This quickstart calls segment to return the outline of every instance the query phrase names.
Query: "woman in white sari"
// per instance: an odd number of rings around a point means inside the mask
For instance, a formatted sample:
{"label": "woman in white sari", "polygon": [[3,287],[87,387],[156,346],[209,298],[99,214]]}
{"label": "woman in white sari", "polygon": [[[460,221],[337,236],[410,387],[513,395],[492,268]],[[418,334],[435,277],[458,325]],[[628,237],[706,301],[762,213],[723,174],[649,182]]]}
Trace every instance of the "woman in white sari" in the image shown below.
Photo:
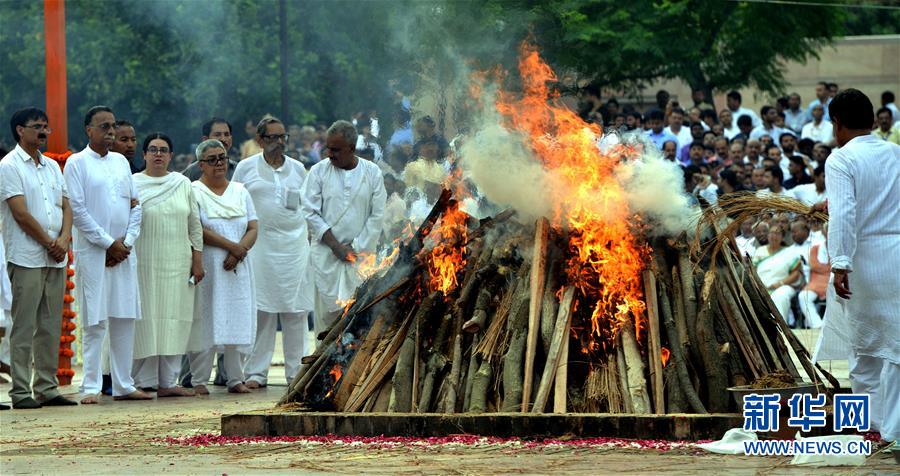
{"label": "woman in white sari", "polygon": [[767,288],[781,316],[790,323],[790,302],[797,292],[793,285],[801,279],[801,267],[800,258],[797,253],[783,245],[783,231],[780,225],[772,224],[769,229],[767,245],[758,247],[753,257],[753,261],[760,279]]}
{"label": "woman in white sari", "polygon": [[194,315],[195,284],[200,282],[204,276],[202,259],[203,235],[196,203],[190,181],[182,175],[167,170],[172,157],[173,145],[169,137],[161,133],[153,133],[144,140],[143,146],[146,168],[143,172],[133,174],[133,182],[138,192],[142,208],[141,235],[135,243],[142,318],[135,323],[134,363],[132,373],[137,387],[145,389],[158,387],[157,397],[193,396],[194,392],[176,385],[181,366],[182,355],[186,352]]}
{"label": "woman in white sari", "polygon": [[249,353],[255,341],[257,317],[257,310],[251,261],[244,258],[257,239],[257,215],[250,195],[242,184],[227,180],[228,154],[220,141],[210,139],[198,145],[196,153],[203,176],[193,184],[202,224],[204,246],[203,261],[207,276],[199,287],[199,318],[192,329],[189,355],[192,377],[192,385],[198,395],[208,394],[207,384],[211,373],[213,358],[216,352],[224,352],[224,365],[228,380],[226,384],[230,393],[247,393],[251,391],[244,383],[244,375],[242,367],[243,355]]}

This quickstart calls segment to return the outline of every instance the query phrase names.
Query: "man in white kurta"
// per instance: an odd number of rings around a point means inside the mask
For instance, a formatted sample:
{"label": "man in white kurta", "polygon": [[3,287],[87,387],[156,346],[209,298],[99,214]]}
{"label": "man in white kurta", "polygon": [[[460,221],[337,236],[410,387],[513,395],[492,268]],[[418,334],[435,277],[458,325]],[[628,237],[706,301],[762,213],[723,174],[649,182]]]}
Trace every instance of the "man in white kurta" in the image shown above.
{"label": "man in white kurta", "polygon": [[254,268],[257,305],[257,330],[255,342],[244,368],[247,388],[266,387],[269,368],[274,352],[277,326],[280,319],[281,324],[286,380],[291,382],[299,369],[308,330],[307,317],[313,306],[314,289],[308,278],[309,241],[306,221],[300,207],[300,195],[307,173],[304,166],[298,161],[283,154],[287,140],[284,124],[274,118],[265,118],[258,125],[257,139],[264,151],[240,161],[232,179],[243,184],[252,197],[259,224],[258,240],[248,254]]}
{"label": "man in white kurta", "polygon": [[362,280],[354,264],[360,254],[375,252],[381,231],[386,199],[386,193],[380,168],[373,163],[355,156],[356,130],[348,121],[337,121],[329,128],[324,151],[329,160],[324,160],[311,167],[303,192],[303,212],[309,226],[311,247],[310,260],[316,289],[315,314],[315,333],[321,333],[338,317],[342,308],[352,297]]}
{"label": "man in white kurta", "polygon": [[140,318],[136,256],[131,250],[139,234],[141,222],[141,208],[127,158],[108,149],[114,139],[114,114],[107,108],[98,105],[88,113],[85,122],[90,145],[69,158],[64,169],[75,228],[74,242],[76,297],[80,313],[83,336],[84,377],[81,389],[83,396],[82,403],[98,403],[101,386],[101,351],[104,337],[109,330],[110,362],[114,399],[146,399],[151,397],[135,388],[131,373],[134,341],[134,320]]}
{"label": "man in white kurta", "polygon": [[852,349],[850,361],[850,380],[854,392],[871,394],[871,420],[873,429],[880,431],[884,439],[890,441],[900,437],[900,152],[900,146],[878,139],[869,133],[873,119],[871,103],[864,94],[853,88],[841,92],[833,99],[829,107],[840,149],[832,154],[826,162],[826,176],[829,214],[828,247],[834,278],[834,288],[841,302],[849,327],[849,338]]}

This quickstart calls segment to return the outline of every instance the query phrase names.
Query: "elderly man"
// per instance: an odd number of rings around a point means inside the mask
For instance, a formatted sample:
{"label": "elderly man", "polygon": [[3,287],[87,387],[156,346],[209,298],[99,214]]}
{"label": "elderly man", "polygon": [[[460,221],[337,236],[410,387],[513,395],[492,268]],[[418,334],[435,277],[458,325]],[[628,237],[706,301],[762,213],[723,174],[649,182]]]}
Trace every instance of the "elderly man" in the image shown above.
{"label": "elderly man", "polygon": [[836,294],[840,297],[849,325],[849,334],[852,351],[850,358],[850,381],[854,393],[868,393],[871,397],[871,416],[873,429],[880,430],[883,440],[892,441],[900,436],[900,313],[900,227],[900,146],[874,137],[870,132],[874,119],[871,101],[859,90],[847,89],[835,95],[828,108],[835,127],[835,137],[840,148],[825,163],[829,215],[828,246]]}
{"label": "elderly man", "polygon": [[[214,117],[203,124],[200,142],[210,139],[218,140],[226,147],[226,154],[230,151],[233,143],[232,126],[227,120],[218,117]],[[184,175],[192,182],[198,180],[202,174],[199,163],[196,159],[181,172]],[[236,162],[230,158],[228,160],[227,178],[231,180],[238,162]]]}
{"label": "elderly man", "polygon": [[47,115],[37,108],[26,108],[14,113],[10,122],[12,133],[18,144],[0,163],[0,215],[3,223],[2,234],[4,248],[8,254],[4,257],[3,269],[8,271],[11,289],[11,309],[13,325],[9,336],[10,346],[12,387],[9,393],[15,409],[34,409],[43,406],[76,405],[59,394],[56,377],[61,329],[60,325],[72,218],[65,181],[57,163],[42,154],[38,148],[45,146],[50,132]]}
{"label": "elderly man", "polygon": [[307,330],[307,315],[313,308],[313,288],[307,277],[309,253],[308,229],[301,207],[301,192],[307,173],[302,163],[284,154],[288,137],[283,123],[278,118],[266,117],[258,123],[256,137],[263,152],[250,156],[239,163],[232,179],[245,185],[252,199],[258,216],[259,228],[257,242],[249,254],[254,269],[257,306],[257,331],[254,346],[245,364],[246,386],[252,389],[266,386],[269,368],[274,351],[278,322],[281,321],[286,380],[291,382],[299,369]]}
{"label": "elderly man", "polygon": [[339,316],[342,306],[351,299],[361,280],[354,264],[360,255],[374,253],[381,230],[386,200],[386,193],[381,171],[374,163],[356,157],[354,153],[357,136],[356,128],[348,121],[337,121],[328,129],[324,152],[328,159],[315,164],[310,170],[303,192],[303,211],[310,229],[311,241],[310,261],[315,280],[315,325],[317,333],[325,329]]}
{"label": "elderly man", "polygon": [[104,106],[94,106],[85,116],[84,124],[89,143],[86,149],[69,157],[64,171],[76,230],[74,245],[76,275],[76,300],[79,304],[83,333],[84,377],[81,389],[84,404],[98,404],[101,387],[101,349],[108,328],[114,399],[148,399],[152,397],[135,388],[131,373],[134,341],[134,320],[140,318],[136,257],[131,251],[140,231],[141,209],[126,157],[109,150],[115,138],[115,118],[111,109]]}

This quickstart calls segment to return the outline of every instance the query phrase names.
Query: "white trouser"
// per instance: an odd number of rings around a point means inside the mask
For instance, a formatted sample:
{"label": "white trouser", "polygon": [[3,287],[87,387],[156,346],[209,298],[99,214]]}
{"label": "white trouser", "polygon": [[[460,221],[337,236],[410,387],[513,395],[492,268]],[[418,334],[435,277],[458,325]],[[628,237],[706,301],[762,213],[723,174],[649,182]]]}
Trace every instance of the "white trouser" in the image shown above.
{"label": "white trouser", "polygon": [[892,441],[900,439],[900,365],[880,358],[857,354],[852,350],[849,360],[849,364],[851,387],[854,393],[865,393],[870,395],[870,407],[871,429],[880,432],[883,440]]}
{"label": "white trouser", "polygon": [[6,335],[0,341],[0,362],[10,365],[11,363],[10,352],[9,339],[11,328],[11,326],[7,325],[6,330]]}
{"label": "white trouser", "polygon": [[277,324],[280,316],[282,331],[282,339],[285,369],[285,378],[289,384],[299,370],[301,358],[304,354],[305,341],[308,330],[307,319],[308,312],[292,313],[270,313],[263,311],[257,311],[257,332],[253,348],[245,364],[244,370],[248,381],[252,380],[262,385],[267,385],[267,376],[274,352],[276,338]]}
{"label": "white trouser", "polygon": [[819,313],[815,303],[819,296],[814,291],[808,290],[803,290],[798,293],[798,299],[801,311],[804,316],[808,328],[816,329],[822,327],[823,323],[822,317]]}
{"label": "white trouser", "polygon": [[779,312],[788,324],[793,325],[793,320],[791,314],[791,300],[794,296],[796,292],[795,289],[788,285],[784,285],[771,292],[770,295]]}
{"label": "white trouser", "polygon": [[100,393],[102,382],[101,365],[103,340],[109,329],[110,357],[110,366],[113,390],[113,396],[124,396],[136,391],[131,373],[133,361],[134,331],[134,319],[128,318],[109,318],[96,325],[83,328],[83,367],[84,375],[80,393],[87,395],[94,395]]}
{"label": "white trouser", "polygon": [[109,340],[108,335],[103,339],[103,344],[101,354],[101,369],[102,375],[110,375],[110,367],[109,344]]}
{"label": "white trouser", "polygon": [[332,310],[336,304],[327,296],[317,292],[315,300],[314,325],[314,338],[317,342],[320,333],[327,331],[333,322],[342,315],[343,309]]}
{"label": "white trouser", "polygon": [[147,387],[168,389],[176,386],[181,366],[182,355],[176,355],[172,356],[153,356],[142,359],[134,359],[132,374],[134,378],[135,386],[139,388],[149,388]]}
{"label": "white trouser", "polygon": [[[211,349],[208,349],[200,352],[189,352],[188,356],[190,363],[192,379],[191,378],[192,386],[204,385],[208,385],[212,371],[213,362],[217,353]],[[243,355],[238,351],[238,346],[234,345],[225,345],[223,362],[227,376],[228,376],[227,387],[231,388],[244,382],[244,376],[242,366]]]}

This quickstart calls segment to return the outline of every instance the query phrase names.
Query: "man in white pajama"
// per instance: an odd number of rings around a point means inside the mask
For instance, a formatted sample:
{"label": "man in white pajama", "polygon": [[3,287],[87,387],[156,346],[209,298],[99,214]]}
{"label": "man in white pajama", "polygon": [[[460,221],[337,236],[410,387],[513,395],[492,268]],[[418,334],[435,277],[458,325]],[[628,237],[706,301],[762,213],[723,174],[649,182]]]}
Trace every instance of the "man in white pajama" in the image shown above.
{"label": "man in white pajama", "polygon": [[288,137],[282,122],[274,118],[264,118],[257,127],[257,140],[264,151],[240,161],[234,173],[233,180],[244,184],[252,198],[259,222],[259,231],[256,245],[248,252],[254,269],[257,305],[257,331],[253,348],[245,363],[246,386],[252,389],[266,386],[269,368],[273,356],[278,322],[281,321],[286,380],[290,383],[298,372],[308,330],[307,317],[313,306],[313,287],[307,278],[309,247],[307,225],[300,208],[301,192],[307,173],[303,165],[294,159],[283,154]]}
{"label": "man in white pajama", "polygon": [[70,156],[64,169],[76,232],[74,242],[76,298],[80,311],[83,340],[84,376],[81,391],[83,404],[99,403],[101,387],[101,349],[108,329],[110,362],[114,399],[151,399],[149,395],[135,388],[132,373],[134,338],[134,320],[140,318],[136,260],[132,247],[139,234],[141,221],[141,210],[136,189],[133,185],[129,163],[125,157],[108,149],[115,139],[115,117],[107,106],[95,106],[88,111],[84,122],[89,144],[84,150]]}
{"label": "man in white pajama", "polygon": [[386,200],[386,194],[381,169],[373,163],[355,156],[356,128],[347,121],[337,121],[328,129],[324,152],[329,160],[323,160],[311,167],[303,193],[303,211],[310,229],[310,260],[316,289],[315,306],[315,333],[323,332],[339,316],[343,305],[351,299],[361,280],[355,264],[359,255],[365,253],[374,253],[381,232]]}
{"label": "man in white pajama", "polygon": [[828,245],[834,279],[834,288],[844,309],[849,326],[851,387],[855,393],[868,393],[871,397],[871,421],[873,429],[880,431],[884,440],[892,441],[900,437],[900,270],[900,177],[900,146],[879,139],[870,134],[874,120],[872,103],[864,94],[854,89],[846,89],[835,96],[828,107],[840,149],[830,155],[825,166],[829,214]]}

